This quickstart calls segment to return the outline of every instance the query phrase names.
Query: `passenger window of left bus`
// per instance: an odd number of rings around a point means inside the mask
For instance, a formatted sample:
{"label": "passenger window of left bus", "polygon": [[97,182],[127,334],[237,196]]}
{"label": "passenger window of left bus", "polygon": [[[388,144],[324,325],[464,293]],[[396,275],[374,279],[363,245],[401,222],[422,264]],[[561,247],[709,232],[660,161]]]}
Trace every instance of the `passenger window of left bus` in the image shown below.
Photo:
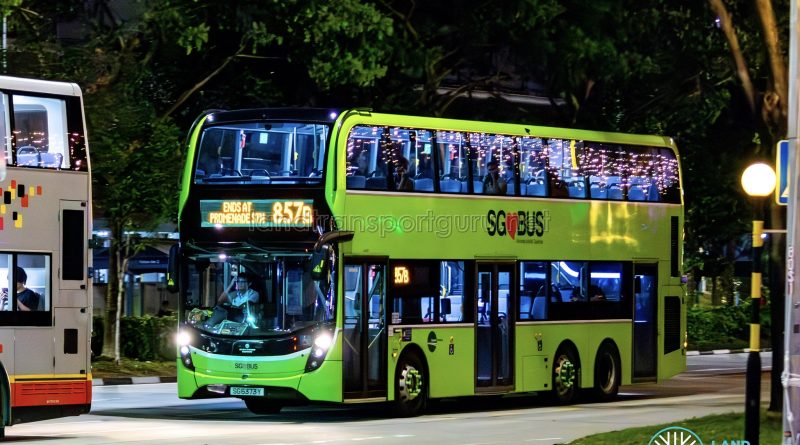
{"label": "passenger window of left bus", "polygon": [[67,123],[67,111],[66,102],[62,99],[12,95],[14,119],[14,130],[16,150],[16,166],[55,168],[67,168],[69,164],[69,154],[70,144],[66,137],[70,134]]}
{"label": "passenger window of left bus", "polygon": [[2,181],[4,177],[3,173],[7,163],[11,163],[12,159],[11,154],[11,134],[10,129],[6,124],[7,119],[6,112],[8,100],[8,96],[4,94],[0,94],[0,139],[2,146],[0,146],[0,181]]}
{"label": "passenger window of left bus", "polygon": [[[36,312],[49,311],[51,307],[50,296],[50,257],[46,255],[8,254],[1,254],[0,259],[0,311]],[[12,267],[15,262],[16,266]]]}

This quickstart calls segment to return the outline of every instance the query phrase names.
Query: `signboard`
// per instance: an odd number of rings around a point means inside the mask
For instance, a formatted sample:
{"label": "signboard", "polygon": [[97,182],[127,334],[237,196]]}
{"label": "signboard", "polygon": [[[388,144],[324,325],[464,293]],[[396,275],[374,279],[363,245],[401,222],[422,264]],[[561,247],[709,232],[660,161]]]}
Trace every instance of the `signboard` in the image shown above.
{"label": "signboard", "polygon": [[778,143],[776,151],[776,163],[777,185],[775,192],[775,197],[777,205],[787,205],[789,197],[789,189],[790,185],[789,180],[789,140],[783,140]]}
{"label": "signboard", "polygon": [[262,228],[297,227],[311,227],[313,223],[313,200],[200,200],[201,227],[239,227]]}

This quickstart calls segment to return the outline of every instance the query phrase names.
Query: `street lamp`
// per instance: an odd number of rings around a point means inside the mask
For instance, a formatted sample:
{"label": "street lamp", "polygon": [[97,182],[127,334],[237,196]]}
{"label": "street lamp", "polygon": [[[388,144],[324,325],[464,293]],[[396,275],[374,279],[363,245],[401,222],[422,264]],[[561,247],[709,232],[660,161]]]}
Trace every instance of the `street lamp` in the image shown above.
{"label": "street lamp", "polygon": [[759,441],[761,364],[760,355],[760,306],[762,277],[761,272],[761,254],[763,247],[763,240],[761,236],[764,228],[764,223],[762,213],[763,199],[772,194],[776,184],[776,176],[774,170],[769,165],[762,163],[756,163],[747,167],[741,177],[741,182],[745,191],[755,202],[756,214],[753,221],[751,299],[752,311],[751,315],[750,346],[746,370],[745,425],[744,439],[752,445],[758,445]]}

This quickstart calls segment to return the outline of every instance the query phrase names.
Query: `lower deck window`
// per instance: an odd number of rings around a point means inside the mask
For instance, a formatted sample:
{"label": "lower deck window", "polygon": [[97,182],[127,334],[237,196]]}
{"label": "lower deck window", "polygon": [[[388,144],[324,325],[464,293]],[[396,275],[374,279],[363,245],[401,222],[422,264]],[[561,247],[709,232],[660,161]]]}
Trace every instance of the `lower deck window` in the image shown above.
{"label": "lower deck window", "polygon": [[52,309],[51,292],[51,255],[41,254],[15,253],[0,253],[0,325],[50,325],[52,321],[50,315]]}

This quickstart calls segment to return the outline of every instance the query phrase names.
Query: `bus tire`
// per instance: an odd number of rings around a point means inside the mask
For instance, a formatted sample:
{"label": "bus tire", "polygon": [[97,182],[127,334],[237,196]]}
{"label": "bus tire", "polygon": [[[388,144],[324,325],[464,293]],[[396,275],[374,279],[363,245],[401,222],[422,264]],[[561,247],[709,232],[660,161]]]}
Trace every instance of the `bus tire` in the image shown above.
{"label": "bus tire", "polygon": [[577,397],[579,390],[579,375],[580,367],[577,354],[571,346],[567,345],[562,345],[556,352],[553,363],[552,384],[551,396],[553,401],[558,404],[568,404],[573,402]]}
{"label": "bus tire", "polygon": [[261,415],[278,414],[284,406],[281,403],[271,400],[254,398],[252,399],[243,399],[248,409],[254,414]]}
{"label": "bus tire", "polygon": [[401,355],[395,372],[394,385],[394,401],[395,413],[400,417],[412,417],[421,414],[427,406],[428,392],[429,385],[427,379],[427,370],[424,362],[414,351],[409,351]]}
{"label": "bus tire", "polygon": [[597,400],[604,402],[611,401],[615,399],[618,393],[621,380],[621,367],[618,349],[612,341],[607,341],[602,343],[597,353],[595,361],[594,382],[594,395]]}

